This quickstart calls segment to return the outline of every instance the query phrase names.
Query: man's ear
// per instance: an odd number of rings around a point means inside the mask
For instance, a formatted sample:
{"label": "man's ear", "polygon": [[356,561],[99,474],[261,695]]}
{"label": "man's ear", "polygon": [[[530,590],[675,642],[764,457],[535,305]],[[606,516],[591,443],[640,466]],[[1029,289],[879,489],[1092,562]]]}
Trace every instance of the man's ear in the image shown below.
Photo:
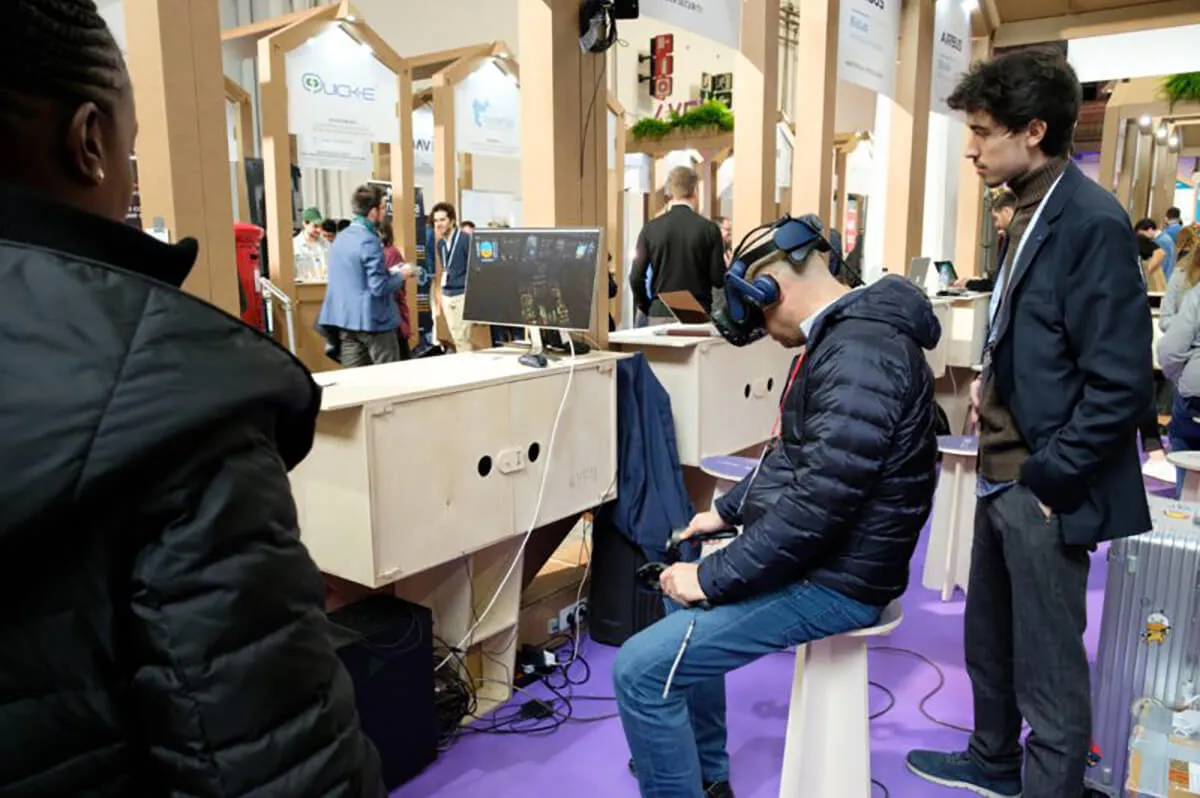
{"label": "man's ear", "polygon": [[98,186],[105,180],[103,165],[106,161],[102,127],[103,116],[96,103],[86,102],[79,106],[71,116],[68,127],[68,165],[72,178],[87,185]]}
{"label": "man's ear", "polygon": [[1045,137],[1047,130],[1047,125],[1043,120],[1037,119],[1033,119],[1027,127],[1026,135],[1028,143],[1033,147],[1039,147]]}

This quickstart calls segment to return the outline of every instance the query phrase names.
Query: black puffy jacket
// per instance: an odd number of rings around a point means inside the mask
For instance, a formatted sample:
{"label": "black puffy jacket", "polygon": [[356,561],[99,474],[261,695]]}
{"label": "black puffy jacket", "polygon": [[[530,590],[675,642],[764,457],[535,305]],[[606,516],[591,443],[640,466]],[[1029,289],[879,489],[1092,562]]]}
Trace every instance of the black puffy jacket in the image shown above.
{"label": "black puffy jacket", "polygon": [[845,295],[819,316],[809,336],[806,357],[783,404],[782,437],[766,457],[757,474],[747,478],[719,501],[716,509],[728,523],[744,525],[743,535],[701,562],[699,574],[703,591],[713,603],[734,601],[806,578],[866,604],[883,605],[901,595],[907,586],[909,561],[932,505],[937,454],[933,378],[923,350],[935,347],[942,331],[927,298],[905,279],[893,276]]}
{"label": "black puffy jacket", "polygon": [[271,340],[178,288],[197,257],[194,241],[170,247],[134,230],[0,184],[0,795],[4,798],[311,796],[376,797],[383,794],[376,754],[359,729],[351,682],[327,640],[322,579],[300,540],[287,473],[310,449],[320,394],[304,367]]}

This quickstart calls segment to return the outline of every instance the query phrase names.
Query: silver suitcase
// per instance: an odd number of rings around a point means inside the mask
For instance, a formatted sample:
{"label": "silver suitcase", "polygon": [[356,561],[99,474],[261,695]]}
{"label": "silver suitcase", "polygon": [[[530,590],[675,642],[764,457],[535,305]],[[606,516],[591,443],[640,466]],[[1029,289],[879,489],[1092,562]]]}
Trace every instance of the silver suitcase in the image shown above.
{"label": "silver suitcase", "polygon": [[1093,687],[1093,748],[1086,779],[1089,787],[1114,798],[1124,795],[1134,701],[1143,698],[1153,698],[1174,709],[1181,708],[1196,696],[1200,678],[1200,622],[1200,528],[1195,517],[1200,511],[1200,504],[1182,503],[1151,496],[1149,500],[1153,531],[1113,542],[1109,547],[1106,589]]}

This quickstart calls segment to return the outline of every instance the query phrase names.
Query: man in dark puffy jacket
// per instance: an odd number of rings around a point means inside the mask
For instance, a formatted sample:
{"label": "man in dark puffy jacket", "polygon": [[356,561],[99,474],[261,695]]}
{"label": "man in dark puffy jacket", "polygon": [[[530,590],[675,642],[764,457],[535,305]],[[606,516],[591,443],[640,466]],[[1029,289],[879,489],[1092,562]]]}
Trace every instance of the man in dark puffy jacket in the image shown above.
{"label": "man in dark puffy jacket", "polygon": [[329,640],[320,575],[301,541],[287,474],[310,450],[321,393],[304,367],[273,340],[180,288],[198,258],[195,239],[169,245],[123,223],[133,191],[130,161],[136,130],[132,90],[121,54],[92,0],[5,0],[6,21],[14,39],[0,55],[0,150],[21,155],[0,159],[0,581],[0,798],[306,798],[383,798],[378,756],[359,728],[352,685]]}
{"label": "man in dark puffy jacket", "polygon": [[682,608],[625,642],[614,665],[614,678],[622,721],[643,795],[664,798],[732,797],[726,748],[724,674],[762,656],[798,644],[875,624],[885,606],[905,592],[909,561],[932,505],[935,482],[936,441],[933,379],[923,351],[935,347],[942,332],[927,298],[906,280],[892,276],[853,291],[835,280],[821,254],[809,254],[798,268],[780,257],[754,266],[747,279],[767,274],[779,284],[779,300],[764,310],[768,333],[787,347],[807,346],[782,403],[782,438],[772,444],[759,469],[689,524],[690,535],[741,525],[743,533],[723,549],[696,563],[674,564],[662,574],[663,592],[680,605],[712,604],[712,609]]}

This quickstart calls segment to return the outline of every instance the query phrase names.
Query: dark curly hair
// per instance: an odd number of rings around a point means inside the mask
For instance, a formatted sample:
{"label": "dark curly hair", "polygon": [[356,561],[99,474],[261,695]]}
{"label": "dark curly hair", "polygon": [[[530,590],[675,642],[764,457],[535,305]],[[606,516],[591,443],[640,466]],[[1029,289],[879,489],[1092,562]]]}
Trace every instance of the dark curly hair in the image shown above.
{"label": "dark curly hair", "polygon": [[1046,48],[1031,48],[1007,53],[991,60],[976,63],[962,79],[946,101],[952,110],[971,112],[986,112],[1007,130],[1014,132],[1023,130],[1034,120],[1044,121],[1047,129],[1039,147],[1050,157],[1066,156],[1070,151],[1082,101],[1082,89],[1075,72],[1060,51]]}
{"label": "dark curly hair", "polygon": [[69,107],[91,101],[107,113],[112,113],[120,93],[127,85],[128,79],[122,54],[111,32],[93,0],[5,0],[6,42],[0,53],[0,121],[15,122],[28,113],[30,101],[55,100]]}

